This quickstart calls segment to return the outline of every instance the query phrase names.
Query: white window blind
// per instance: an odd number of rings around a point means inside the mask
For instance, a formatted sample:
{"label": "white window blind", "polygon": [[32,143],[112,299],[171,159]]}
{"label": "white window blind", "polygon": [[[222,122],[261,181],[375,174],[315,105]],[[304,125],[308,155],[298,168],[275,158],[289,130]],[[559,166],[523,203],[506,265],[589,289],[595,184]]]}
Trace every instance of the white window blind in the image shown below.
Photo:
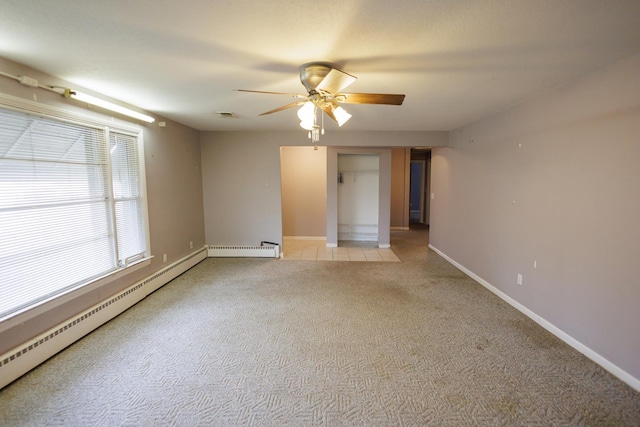
{"label": "white window blind", "polygon": [[121,267],[126,267],[129,263],[144,257],[146,250],[146,229],[144,219],[144,201],[141,190],[142,188],[138,148],[138,139],[134,136],[111,131],[109,136],[111,157],[113,190],[115,207],[116,226],[118,241],[118,262]]}
{"label": "white window blind", "polygon": [[125,267],[132,261],[144,257],[147,247],[143,194],[137,136],[98,126],[80,124],[56,118],[38,116],[20,111],[0,108],[0,318],[4,317],[91,281],[96,278]]}

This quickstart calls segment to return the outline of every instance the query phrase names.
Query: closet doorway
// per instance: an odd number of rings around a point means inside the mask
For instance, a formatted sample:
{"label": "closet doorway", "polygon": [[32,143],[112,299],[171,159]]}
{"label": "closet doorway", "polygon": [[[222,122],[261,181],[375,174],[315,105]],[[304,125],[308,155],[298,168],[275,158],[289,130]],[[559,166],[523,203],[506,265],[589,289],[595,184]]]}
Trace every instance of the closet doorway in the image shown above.
{"label": "closet doorway", "polygon": [[338,241],[378,241],[379,179],[379,154],[338,154]]}

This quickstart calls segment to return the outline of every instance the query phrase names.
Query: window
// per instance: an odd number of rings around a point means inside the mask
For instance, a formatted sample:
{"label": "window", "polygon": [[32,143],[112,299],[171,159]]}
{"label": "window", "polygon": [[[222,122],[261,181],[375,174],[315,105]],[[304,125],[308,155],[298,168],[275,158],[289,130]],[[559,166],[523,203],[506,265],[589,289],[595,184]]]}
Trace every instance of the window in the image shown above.
{"label": "window", "polygon": [[0,318],[4,318],[61,294],[85,285],[98,278],[123,269],[147,256],[148,240],[140,133],[13,109],[0,108]]}

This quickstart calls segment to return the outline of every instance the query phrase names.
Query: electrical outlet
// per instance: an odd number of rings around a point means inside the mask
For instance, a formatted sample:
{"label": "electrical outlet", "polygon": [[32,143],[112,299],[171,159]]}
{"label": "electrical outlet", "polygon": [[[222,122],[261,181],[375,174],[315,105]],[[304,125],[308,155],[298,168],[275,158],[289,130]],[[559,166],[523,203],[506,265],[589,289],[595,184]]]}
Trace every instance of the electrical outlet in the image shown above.
{"label": "electrical outlet", "polygon": [[517,283],[518,285],[522,285],[523,281],[523,277],[522,274],[517,274]]}
{"label": "electrical outlet", "polygon": [[193,241],[190,241],[189,243],[190,249],[193,249]]}
{"label": "electrical outlet", "polygon": [[163,263],[166,263],[167,261],[167,254],[165,254],[167,253],[163,254]]}

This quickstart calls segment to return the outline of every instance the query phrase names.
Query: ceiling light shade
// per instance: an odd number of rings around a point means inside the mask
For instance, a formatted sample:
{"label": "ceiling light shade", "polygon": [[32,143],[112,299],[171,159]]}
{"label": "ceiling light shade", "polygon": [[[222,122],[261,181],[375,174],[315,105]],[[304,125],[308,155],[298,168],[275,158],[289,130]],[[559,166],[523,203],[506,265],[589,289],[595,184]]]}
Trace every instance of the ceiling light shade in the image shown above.
{"label": "ceiling light shade", "polygon": [[333,108],[333,110],[332,111],[340,127],[350,119],[353,116],[341,107],[340,106]]}
{"label": "ceiling light shade", "polygon": [[68,96],[79,101],[93,105],[137,119],[150,123],[152,123],[156,120],[153,117],[107,101],[84,93],[73,90],[67,90]]}
{"label": "ceiling light shade", "polygon": [[299,109],[297,114],[301,121],[300,124],[301,127],[307,130],[312,130],[315,124],[316,114],[316,105],[308,101],[303,104],[303,106]]}
{"label": "ceiling light shade", "polygon": [[314,121],[313,120],[309,121],[306,121],[304,120],[300,122],[300,126],[304,129],[309,130],[313,129],[314,125]]}
{"label": "ceiling light shade", "polygon": [[313,121],[313,119],[315,115],[315,106],[312,102],[308,101],[303,104],[303,105],[298,111],[297,116],[298,114],[298,118],[302,121]]}

